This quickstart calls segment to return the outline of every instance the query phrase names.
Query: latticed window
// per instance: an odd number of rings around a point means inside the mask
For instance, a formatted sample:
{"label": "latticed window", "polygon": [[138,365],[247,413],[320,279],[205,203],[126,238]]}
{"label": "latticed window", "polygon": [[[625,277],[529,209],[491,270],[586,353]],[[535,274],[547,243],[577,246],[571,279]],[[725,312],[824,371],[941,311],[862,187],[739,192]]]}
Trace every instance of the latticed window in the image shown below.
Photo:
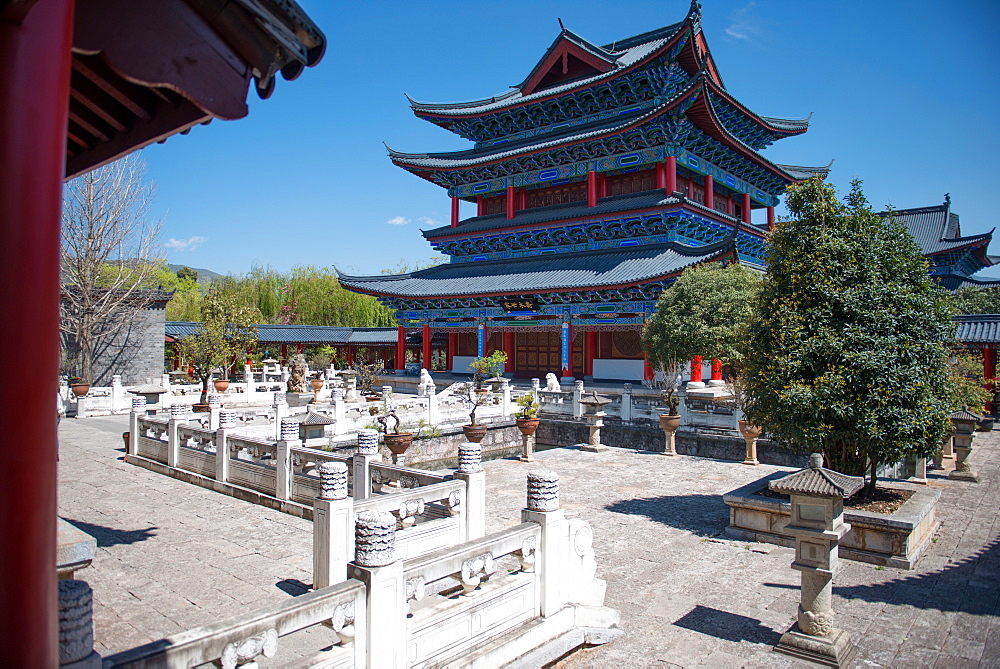
{"label": "latticed window", "polygon": [[532,208],[551,205],[587,201],[587,182],[581,182],[566,185],[530,190],[527,194],[527,207]]}
{"label": "latticed window", "polygon": [[654,189],[655,185],[655,170],[642,170],[633,173],[615,175],[607,177],[607,195],[611,196],[628,194],[642,192]]}
{"label": "latticed window", "polygon": [[506,196],[504,195],[486,198],[483,198],[482,203],[482,215],[488,215],[506,213]]}

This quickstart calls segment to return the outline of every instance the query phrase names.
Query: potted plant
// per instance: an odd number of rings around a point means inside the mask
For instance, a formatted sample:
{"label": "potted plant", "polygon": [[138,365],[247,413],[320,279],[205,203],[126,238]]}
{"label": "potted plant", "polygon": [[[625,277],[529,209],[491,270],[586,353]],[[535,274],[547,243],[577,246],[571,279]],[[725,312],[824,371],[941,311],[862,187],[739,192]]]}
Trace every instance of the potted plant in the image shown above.
{"label": "potted plant", "polygon": [[373,390],[372,386],[384,370],[384,364],[380,361],[368,362],[365,358],[360,358],[356,361],[354,370],[356,375],[358,391],[370,401],[378,401],[378,394]]}
{"label": "potted plant", "polygon": [[478,424],[476,420],[476,412],[479,406],[484,403],[489,394],[489,390],[484,388],[476,388],[471,384],[463,384],[456,389],[469,411],[470,423],[462,426],[466,438],[469,442],[480,443],[485,436],[487,431],[487,426]]}
{"label": "potted plant", "polygon": [[90,383],[86,381],[80,376],[70,376],[68,380],[68,384],[75,396],[79,398],[87,395],[90,388]]}
{"label": "potted plant", "polygon": [[520,409],[515,415],[516,424],[522,435],[527,436],[533,435],[537,428],[540,420],[537,416],[539,405],[532,391],[520,396],[517,400],[517,405]]}
{"label": "potted plant", "polygon": [[[399,457],[403,455],[412,443],[414,436],[412,432],[400,432],[401,422],[391,405],[391,394],[383,398],[383,406],[384,414],[376,418],[376,422],[384,435],[383,439],[385,445],[392,454],[393,464],[398,463]],[[395,421],[391,431],[387,424],[389,420]]]}
{"label": "potted plant", "polygon": [[229,380],[226,378],[218,378],[213,380],[213,385],[215,389],[218,393],[224,393],[228,390],[229,384]]}
{"label": "potted plant", "polygon": [[508,358],[507,354],[503,351],[497,350],[486,356],[477,358],[470,363],[469,367],[474,373],[473,377],[476,383],[476,388],[482,388],[482,382],[485,380],[490,383],[493,391],[499,391],[500,383],[502,376],[502,366],[507,362]]}

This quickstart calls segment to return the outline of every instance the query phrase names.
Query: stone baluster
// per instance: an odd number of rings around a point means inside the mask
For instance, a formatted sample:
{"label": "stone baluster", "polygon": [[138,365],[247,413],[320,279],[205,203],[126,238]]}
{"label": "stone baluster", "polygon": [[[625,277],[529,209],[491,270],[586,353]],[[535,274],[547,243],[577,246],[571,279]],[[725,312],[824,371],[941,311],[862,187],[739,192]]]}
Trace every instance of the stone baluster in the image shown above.
{"label": "stone baluster", "polygon": [[124,391],[121,375],[116,374],[112,376],[111,385],[111,408],[112,414],[116,414],[122,411],[126,406],[125,402]]}
{"label": "stone baluster", "polygon": [[236,411],[231,410],[218,410],[218,427],[215,432],[216,448],[215,477],[217,481],[224,482],[228,481],[231,454],[227,439],[237,425]]}
{"label": "stone baluster", "polygon": [[434,426],[438,424],[440,420],[439,404],[437,394],[433,387],[434,386],[429,386],[429,390],[427,394],[427,406],[428,408],[427,419],[429,426]]}
{"label": "stone baluster", "polygon": [[212,394],[207,397],[207,401],[209,417],[209,430],[215,430],[219,428],[219,415],[222,407],[221,396],[216,394]]}
{"label": "stone baluster", "polygon": [[541,534],[536,551],[534,566],[539,579],[539,586],[541,613],[543,617],[551,616],[563,608],[567,600],[565,595],[562,591],[560,578],[566,559],[568,528],[563,510],[559,508],[559,475],[551,471],[539,470],[527,474],[527,503],[521,514],[522,522],[535,522],[541,526]]}
{"label": "stone baluster", "polygon": [[501,415],[506,418],[510,416],[515,410],[512,400],[510,380],[506,378],[501,378],[500,382],[501,404]]}
{"label": "stone baluster", "polygon": [[173,391],[170,378],[168,374],[162,374],[160,384],[166,391],[160,395],[159,402],[161,411],[164,411],[168,409],[172,406]]}
{"label": "stone baluster", "polygon": [[256,400],[256,388],[254,380],[252,365],[248,364],[244,365],[245,397],[247,403],[252,405]]}
{"label": "stone baluster", "polygon": [[368,498],[372,495],[370,466],[371,462],[378,462],[382,459],[378,449],[379,434],[377,430],[371,429],[361,429],[358,433],[356,454],[352,457],[353,471],[353,495],[355,500],[362,500]]}
{"label": "stone baluster", "polygon": [[331,390],[331,398],[332,416],[335,422],[333,428],[333,434],[336,435],[344,434],[347,430],[347,423],[345,415],[345,392],[343,388],[335,386]]}
{"label": "stone baluster", "polygon": [[348,468],[343,462],[322,462],[317,467],[321,482],[320,496],[314,499],[313,534],[313,589],[320,589],[340,582],[347,578],[347,565],[354,557],[354,524],[353,501],[348,495]]}
{"label": "stone baluster", "polygon": [[620,417],[623,422],[632,422],[633,418],[633,384],[629,383],[624,383],[623,390],[621,397],[620,408]]}
{"label": "stone baluster", "polygon": [[136,455],[138,452],[138,440],[140,436],[138,426],[138,418],[146,414],[146,405],[147,401],[144,395],[135,395],[132,399],[132,408],[129,417],[129,431],[130,435],[127,455]]}
{"label": "stone baluster", "polygon": [[582,417],[585,411],[584,407],[581,403],[584,391],[584,381],[575,381],[572,399],[572,406],[573,416],[577,418]]}
{"label": "stone baluster", "polygon": [[359,396],[357,390],[357,381],[356,376],[350,374],[345,384],[345,400],[348,402],[355,402],[359,401]]}
{"label": "stone baluster", "polygon": [[179,424],[185,420],[187,411],[186,407],[179,405],[171,405],[169,409],[169,416],[167,428],[168,439],[167,446],[167,463],[168,467],[177,467],[179,455]]}
{"label": "stone baluster", "polygon": [[466,507],[464,511],[466,518],[465,536],[459,541],[470,541],[485,536],[486,524],[486,490],[485,473],[481,465],[482,455],[481,444],[468,442],[458,445],[459,467],[454,475],[454,479],[465,481],[466,485]]}
{"label": "stone baluster", "polygon": [[914,476],[907,480],[912,483],[923,484],[928,484],[927,471],[927,466],[928,458],[918,457],[914,459]]}
{"label": "stone baluster", "polygon": [[299,423],[294,417],[281,418],[281,437],[276,444],[276,482],[275,497],[280,500],[290,500],[293,472],[291,462],[291,448],[301,446],[302,442],[299,438]]}
{"label": "stone baluster", "polygon": [[289,408],[287,402],[285,391],[275,391],[273,399],[274,423],[274,436],[275,440],[281,440],[281,420],[289,415]]}
{"label": "stone baluster", "polygon": [[537,400],[539,390],[541,389],[540,383],[540,379],[536,378],[531,379],[532,386],[532,390]]}
{"label": "stone baluster", "polygon": [[93,600],[92,589],[85,581],[73,579],[58,580],[59,666],[71,666],[75,669],[100,669],[102,659],[94,649]]}
{"label": "stone baluster", "polygon": [[[366,630],[378,630],[377,634],[368,633],[366,641],[367,662],[370,667],[397,667],[406,666],[406,585],[403,575],[403,562],[396,560],[395,547],[396,518],[392,513],[367,511],[358,514],[355,525],[355,560],[348,565],[348,576],[364,583],[366,592]],[[355,624],[358,630],[363,626]]]}

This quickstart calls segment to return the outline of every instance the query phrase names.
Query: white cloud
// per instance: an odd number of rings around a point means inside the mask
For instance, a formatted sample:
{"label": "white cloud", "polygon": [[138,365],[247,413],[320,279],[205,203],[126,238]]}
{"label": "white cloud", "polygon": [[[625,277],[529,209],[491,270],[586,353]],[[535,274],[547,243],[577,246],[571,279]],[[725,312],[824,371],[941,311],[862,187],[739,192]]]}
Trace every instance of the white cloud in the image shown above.
{"label": "white cloud", "polygon": [[732,22],[725,30],[726,34],[736,39],[751,41],[760,36],[763,31],[760,19],[754,13],[757,3],[752,0],[745,5],[731,12],[729,16]]}
{"label": "white cloud", "polygon": [[404,225],[415,222],[430,226],[436,226],[441,224],[438,221],[431,217],[425,216],[418,217],[411,219],[401,216],[396,216],[386,221],[387,224],[394,225]]}
{"label": "white cloud", "polygon": [[425,217],[420,217],[415,220],[426,225],[439,225],[438,221],[430,217],[424,216]]}
{"label": "white cloud", "polygon": [[410,219],[408,219],[402,216],[396,216],[386,221],[387,224],[394,225],[404,225],[410,223]]}
{"label": "white cloud", "polygon": [[186,251],[194,251],[207,241],[207,238],[200,236],[193,236],[186,240],[171,238],[166,242],[165,246],[170,249],[181,252]]}

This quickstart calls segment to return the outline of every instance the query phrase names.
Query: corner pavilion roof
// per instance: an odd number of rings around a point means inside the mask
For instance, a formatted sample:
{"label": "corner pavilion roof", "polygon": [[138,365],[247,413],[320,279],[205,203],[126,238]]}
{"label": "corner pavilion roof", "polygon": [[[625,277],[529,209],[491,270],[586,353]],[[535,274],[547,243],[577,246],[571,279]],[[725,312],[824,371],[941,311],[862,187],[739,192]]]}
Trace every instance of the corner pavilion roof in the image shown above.
{"label": "corner pavilion roof", "polygon": [[957,325],[957,339],[964,344],[1000,344],[1000,314],[978,314],[976,315],[960,315],[952,318]]}
{"label": "corner pavilion roof", "polygon": [[769,483],[770,489],[781,494],[798,495],[825,498],[848,498],[863,487],[864,483],[863,477],[855,477],[822,467],[822,459],[819,453],[813,453],[810,459],[810,466],[780,479],[774,480]]}
{"label": "corner pavilion roof", "polygon": [[716,258],[732,250],[732,239],[728,238],[710,245],[695,247],[672,243],[622,249],[608,249],[569,254],[547,254],[516,259],[445,264],[407,274],[368,276],[339,275],[341,285],[353,291],[377,295],[417,298],[494,294],[520,294],[572,290],[585,290],[634,285],[674,274],[693,264]]}
{"label": "corner pavilion roof", "polygon": [[[924,255],[933,255],[979,243],[991,241],[993,231],[976,235],[961,236],[959,216],[950,211],[950,201],[943,204],[927,207],[896,210],[892,212],[896,220],[903,224],[914,238]],[[987,259],[987,266],[994,263],[985,255]]]}

